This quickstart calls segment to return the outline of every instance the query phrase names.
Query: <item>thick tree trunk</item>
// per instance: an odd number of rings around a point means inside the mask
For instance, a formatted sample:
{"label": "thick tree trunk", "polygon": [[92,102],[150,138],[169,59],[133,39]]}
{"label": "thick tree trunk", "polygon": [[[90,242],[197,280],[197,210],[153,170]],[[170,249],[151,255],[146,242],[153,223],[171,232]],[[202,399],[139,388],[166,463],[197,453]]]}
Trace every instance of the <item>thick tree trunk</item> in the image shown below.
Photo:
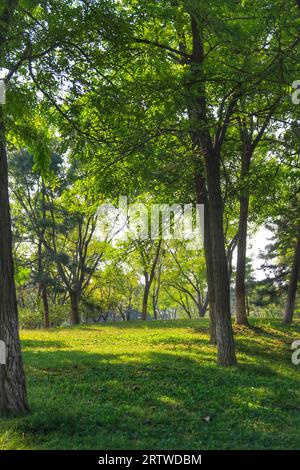
{"label": "thick tree trunk", "polygon": [[218,363],[223,366],[227,366],[236,364],[236,360],[230,308],[230,291],[227,260],[225,246],[223,222],[223,204],[221,192],[220,177],[220,158],[218,154],[205,152],[205,157],[209,204],[209,214],[210,236],[212,247],[212,255],[213,277],[215,300],[215,307],[214,311],[216,327],[216,334],[218,350]]}
{"label": "thick tree trunk", "polygon": [[295,250],[293,262],[292,269],[290,277],[288,292],[286,307],[283,321],[286,325],[292,322],[294,313],[297,288],[299,276],[300,264],[300,230],[298,234]]}
{"label": "thick tree trunk", "polygon": [[25,412],[28,408],[25,379],[22,361],[18,327],[18,315],[16,295],[14,279],[14,272],[12,252],[12,244],[11,223],[9,203],[8,184],[7,159],[5,141],[5,133],[3,111],[2,106],[0,106],[0,215],[0,341],[4,342],[6,349],[6,364],[0,366],[0,414],[11,413],[15,414]]}
{"label": "thick tree trunk", "polygon": [[70,292],[71,312],[71,324],[74,325],[80,324],[80,319],[78,303],[79,303],[78,294],[76,291],[72,291]]}

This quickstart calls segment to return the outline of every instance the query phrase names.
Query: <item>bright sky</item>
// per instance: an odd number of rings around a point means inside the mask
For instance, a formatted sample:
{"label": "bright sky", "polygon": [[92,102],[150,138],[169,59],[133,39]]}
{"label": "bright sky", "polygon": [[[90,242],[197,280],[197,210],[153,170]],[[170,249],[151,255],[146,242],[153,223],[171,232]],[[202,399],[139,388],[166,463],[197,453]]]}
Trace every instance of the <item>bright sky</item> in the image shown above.
{"label": "bright sky", "polygon": [[266,245],[270,244],[270,240],[272,237],[272,232],[262,226],[253,237],[252,235],[248,241],[248,245],[247,256],[252,259],[252,265],[255,272],[255,276],[258,281],[267,277],[267,272],[260,268],[263,262],[259,257],[260,252],[264,252]]}

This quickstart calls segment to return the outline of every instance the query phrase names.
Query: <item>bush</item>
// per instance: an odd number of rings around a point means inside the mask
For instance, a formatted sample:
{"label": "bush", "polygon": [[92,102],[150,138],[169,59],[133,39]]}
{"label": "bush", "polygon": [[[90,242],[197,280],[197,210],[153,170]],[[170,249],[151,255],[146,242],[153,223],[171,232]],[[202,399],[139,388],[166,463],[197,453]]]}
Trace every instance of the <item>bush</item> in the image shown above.
{"label": "bush", "polygon": [[[44,327],[43,320],[43,312],[38,308],[33,309],[31,308],[19,308],[19,318],[20,328],[25,329],[40,329]],[[50,312],[49,314],[51,327],[55,327],[64,325],[69,324],[70,308],[68,304],[63,305],[56,305],[50,306]]]}
{"label": "bush", "polygon": [[282,306],[273,304],[268,304],[270,305],[251,308],[251,315],[252,317],[261,318],[282,318],[283,314],[283,311]]}

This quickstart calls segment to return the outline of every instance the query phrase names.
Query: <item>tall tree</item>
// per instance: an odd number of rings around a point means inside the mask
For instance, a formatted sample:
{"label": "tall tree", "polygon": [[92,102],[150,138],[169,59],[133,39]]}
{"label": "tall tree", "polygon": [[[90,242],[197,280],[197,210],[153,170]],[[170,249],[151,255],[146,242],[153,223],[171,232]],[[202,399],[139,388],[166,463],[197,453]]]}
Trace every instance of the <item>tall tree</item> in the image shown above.
{"label": "tall tree", "polygon": [[294,313],[297,287],[299,279],[300,267],[300,228],[297,234],[294,254],[292,267],[289,282],[286,306],[283,322],[287,324],[292,323]]}
{"label": "tall tree", "polygon": [[[0,340],[5,342],[7,350],[6,364],[0,366],[0,414],[10,412],[17,413],[26,412],[28,408],[25,377],[23,368],[19,335],[17,302],[14,275],[14,267],[12,253],[12,243],[11,222],[8,187],[8,176],[6,146],[5,119],[4,105],[0,105],[0,205],[1,209],[0,216]],[[0,22],[1,26],[0,37],[0,65],[3,65],[2,58],[7,39],[11,32],[10,27],[14,13],[18,4],[17,0],[7,0],[0,5]]]}
{"label": "tall tree", "polygon": [[250,185],[249,185],[251,165],[254,153],[268,127],[282,96],[280,81],[278,81],[279,85],[275,91],[274,87],[271,91],[271,98],[273,102],[269,104],[262,100],[262,104],[257,103],[255,107],[255,118],[248,109],[249,118],[245,118],[245,100],[242,100],[242,118],[238,118],[241,143],[241,159],[240,180],[239,203],[239,215],[237,247],[236,284],[235,288],[236,298],[236,323],[242,325],[248,326],[247,313],[246,288],[245,281],[246,269],[247,241],[249,212],[250,190]]}

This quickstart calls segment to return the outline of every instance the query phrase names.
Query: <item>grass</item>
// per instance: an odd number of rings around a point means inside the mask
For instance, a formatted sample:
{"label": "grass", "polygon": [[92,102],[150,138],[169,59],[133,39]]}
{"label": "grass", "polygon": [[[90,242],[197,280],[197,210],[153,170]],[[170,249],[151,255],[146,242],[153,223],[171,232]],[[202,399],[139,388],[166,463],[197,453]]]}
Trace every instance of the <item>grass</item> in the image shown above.
{"label": "grass", "polygon": [[300,407],[300,368],[291,363],[290,343],[295,339],[300,339],[300,322],[288,327],[282,326],[278,320],[258,320],[251,322],[255,327],[250,330],[235,327],[239,366],[225,369],[215,366],[215,348],[208,343],[207,320],[179,321],[119,324],[107,326],[85,326],[44,331],[23,331],[21,335],[27,375],[31,414],[17,418],[0,419],[0,449],[159,449],[299,449]]}

